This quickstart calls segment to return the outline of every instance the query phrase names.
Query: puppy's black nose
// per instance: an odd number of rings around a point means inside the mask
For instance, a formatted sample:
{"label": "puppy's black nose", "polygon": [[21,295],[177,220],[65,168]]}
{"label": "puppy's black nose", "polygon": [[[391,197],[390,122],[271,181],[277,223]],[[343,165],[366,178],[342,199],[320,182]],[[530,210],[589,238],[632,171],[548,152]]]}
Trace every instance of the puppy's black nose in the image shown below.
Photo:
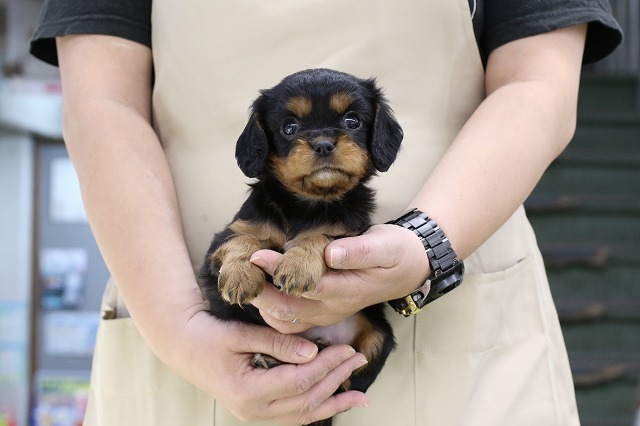
{"label": "puppy's black nose", "polygon": [[325,139],[317,141],[313,145],[313,150],[321,157],[326,157],[330,155],[335,148],[334,144],[330,141]]}

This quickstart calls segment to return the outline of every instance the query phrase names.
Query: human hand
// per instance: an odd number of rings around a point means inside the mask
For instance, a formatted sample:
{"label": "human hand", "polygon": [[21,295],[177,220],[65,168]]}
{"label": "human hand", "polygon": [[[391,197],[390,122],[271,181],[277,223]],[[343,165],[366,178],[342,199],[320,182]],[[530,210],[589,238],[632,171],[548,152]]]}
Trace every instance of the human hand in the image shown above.
{"label": "human hand", "polygon": [[[347,345],[334,345],[318,353],[316,345],[296,335],[283,335],[268,327],[232,322],[221,322],[203,310],[190,318],[180,335],[179,350],[174,351],[179,357],[168,363],[188,380],[219,401],[241,420],[250,421],[273,421],[285,424],[305,424],[332,416],[353,407],[366,406],[368,400],[365,394],[354,390],[334,395],[335,390],[350,376],[353,371],[366,363],[364,356]],[[254,353],[268,354],[286,363],[268,370],[252,367],[250,362]]]}
{"label": "human hand", "polygon": [[[429,263],[422,244],[413,232],[395,225],[375,225],[360,236],[339,239],[332,242],[325,248],[325,261],[333,270],[323,276],[314,291],[306,293],[300,298],[287,295],[266,283],[263,291],[252,303],[257,307],[268,324],[282,333],[298,333],[314,326],[321,326],[334,324],[368,306],[386,301],[403,297],[415,290],[427,279],[430,273]],[[251,261],[272,275],[282,255],[271,250],[261,250],[254,253]]]}

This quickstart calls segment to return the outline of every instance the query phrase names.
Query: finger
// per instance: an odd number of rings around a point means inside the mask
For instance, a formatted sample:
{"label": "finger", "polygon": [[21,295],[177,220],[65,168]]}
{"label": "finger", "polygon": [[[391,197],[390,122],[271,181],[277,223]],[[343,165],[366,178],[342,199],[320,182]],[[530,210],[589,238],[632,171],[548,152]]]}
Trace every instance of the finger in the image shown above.
{"label": "finger", "polygon": [[[251,390],[255,395],[255,400],[267,398],[271,401],[276,401],[301,395],[323,380],[337,368],[342,366],[342,370],[350,368],[342,365],[346,361],[354,358],[362,360],[365,356],[356,353],[354,349],[347,345],[333,345],[320,352],[313,361],[305,364],[284,364],[267,370],[255,369],[254,373],[258,375]],[[285,411],[275,411],[272,415],[277,416],[283,415]],[[348,365],[352,366],[351,372],[356,368],[353,359]]]}
{"label": "finger", "polygon": [[292,321],[297,318],[299,310],[296,305],[299,299],[280,291],[271,285],[265,283],[263,290],[251,303],[258,309],[268,313],[273,317],[279,320],[286,321]]}
{"label": "finger", "polygon": [[[323,300],[338,298],[346,303],[352,300],[358,300],[361,294],[362,287],[367,285],[367,276],[358,270],[352,271],[331,271],[323,275],[313,291],[303,293],[301,297],[292,296],[280,291],[271,284],[265,283],[263,291],[250,303],[258,309],[266,323],[283,334],[297,333],[305,330],[314,325],[330,325],[322,321],[327,311],[327,307]],[[286,324],[291,322],[297,325]]]}
{"label": "finger", "polygon": [[401,263],[407,248],[413,248],[418,245],[422,246],[418,237],[412,232],[404,228],[393,225],[376,225],[360,236],[338,239],[328,244],[325,250],[325,260],[332,269],[363,269],[379,267],[384,268],[394,267]]}
{"label": "finger", "polygon": [[358,236],[339,239],[328,244],[325,250],[325,260],[330,267],[336,269],[363,269],[384,266],[390,264],[390,258],[394,257],[393,249],[394,241],[389,237],[387,233],[381,232],[379,227],[374,226],[363,234]]}
{"label": "finger", "polygon": [[[344,345],[335,345],[327,348],[320,353],[314,363],[295,366],[279,366],[269,371],[273,372],[284,367],[294,367],[293,377],[285,378],[281,377],[280,380],[290,383],[289,392],[274,400],[271,406],[272,414],[278,417],[293,413],[299,415],[309,413],[319,409],[328,398],[332,396],[342,383],[349,378],[354,371],[367,363],[364,355],[344,350],[351,348]],[[344,355],[351,353],[345,360]],[[361,399],[356,397],[356,402]],[[328,417],[334,413],[329,413]]]}
{"label": "finger", "polygon": [[295,318],[291,320],[281,320],[273,317],[271,313],[259,309],[260,314],[265,322],[271,327],[283,334],[298,334],[303,332],[315,326],[314,325]]}
{"label": "finger", "polygon": [[285,363],[297,364],[306,363],[315,358],[318,352],[317,346],[314,343],[293,334],[286,335],[278,332],[270,327],[264,327],[248,326],[243,324],[241,325],[252,332],[239,332],[238,335],[243,337],[237,342],[238,347],[232,349],[237,352],[254,353],[260,353],[269,355]]}
{"label": "finger", "polygon": [[[280,324],[280,322],[290,323],[303,322],[304,319],[308,319],[309,315],[314,311],[313,303],[306,299],[292,296],[282,292],[271,285],[265,284],[263,291],[251,302],[255,307],[259,309],[268,323],[273,326],[269,321],[275,320],[273,324]],[[289,331],[298,332],[304,330],[299,325]],[[281,332],[285,332],[277,327],[273,327]]]}
{"label": "finger", "polygon": [[273,276],[276,266],[280,261],[282,257],[282,254],[275,251],[269,250],[263,249],[265,250],[259,250],[254,253],[253,254],[250,260],[252,263],[261,268],[269,275]]}
{"label": "finger", "polygon": [[[303,293],[302,300],[311,301],[319,301],[340,300],[342,305],[347,306],[356,302],[360,299],[363,289],[369,285],[370,275],[369,277],[370,270],[364,269],[355,269],[353,270],[331,271],[323,275],[313,291]],[[316,318],[311,316],[311,312],[321,314],[325,312],[318,312],[317,308],[323,308],[325,306],[310,305],[310,310],[314,306],[316,306],[316,311],[311,311],[306,317],[307,321]],[[305,305],[299,305],[301,309]]]}

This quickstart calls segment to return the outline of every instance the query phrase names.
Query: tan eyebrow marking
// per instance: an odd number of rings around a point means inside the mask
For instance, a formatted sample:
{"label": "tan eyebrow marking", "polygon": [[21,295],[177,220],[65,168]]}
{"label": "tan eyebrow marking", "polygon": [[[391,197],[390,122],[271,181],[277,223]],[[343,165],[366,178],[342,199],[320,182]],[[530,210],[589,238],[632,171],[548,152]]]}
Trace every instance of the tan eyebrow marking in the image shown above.
{"label": "tan eyebrow marking", "polygon": [[335,94],[330,97],[330,105],[333,110],[340,114],[346,112],[349,106],[353,103],[353,99],[350,94],[343,92]]}
{"label": "tan eyebrow marking", "polygon": [[302,118],[310,114],[312,110],[312,102],[309,98],[302,96],[297,96],[287,101],[286,107],[299,118]]}

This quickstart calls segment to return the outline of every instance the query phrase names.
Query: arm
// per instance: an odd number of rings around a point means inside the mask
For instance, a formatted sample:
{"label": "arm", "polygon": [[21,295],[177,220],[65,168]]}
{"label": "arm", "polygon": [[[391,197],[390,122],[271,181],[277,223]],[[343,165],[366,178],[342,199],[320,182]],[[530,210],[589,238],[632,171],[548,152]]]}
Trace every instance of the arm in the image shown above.
{"label": "arm", "polygon": [[470,118],[415,199],[413,204],[427,212],[443,227],[459,255],[464,258],[473,252],[501,226],[526,199],[552,161],[564,150],[575,132],[577,102],[582,56],[586,34],[586,25],[579,25],[509,43],[495,50],[489,57],[486,73],[486,99]]}
{"label": "arm", "polygon": [[[63,127],[65,142],[80,180],[84,202],[93,232],[105,260],[145,338],[154,346],[162,345],[162,329],[171,329],[203,309],[198,299],[193,275],[182,236],[176,199],[169,169],[156,136],[150,125],[151,107],[151,57],[148,49],[140,45],[113,37],[91,36],[70,36],[57,40],[63,91]],[[176,321],[168,315],[162,315],[164,294],[174,301],[175,310],[181,310],[181,321]],[[151,282],[163,287],[165,283],[187,283],[185,292],[178,285],[168,285],[160,291],[149,288]],[[157,329],[151,325],[160,320],[167,323]],[[172,269],[161,266],[171,258]],[[153,347],[155,351],[164,352],[163,348]],[[175,355],[169,352],[163,355],[169,358]]]}
{"label": "arm", "polygon": [[[411,207],[418,207],[435,220],[446,233],[460,258],[466,258],[494,233],[524,201],[550,163],[567,145],[575,130],[578,86],[587,25],[579,25],[515,41],[498,48],[489,57],[486,73],[486,98],[469,119],[413,201]],[[297,332],[312,324],[333,323],[368,305],[406,296],[418,287],[430,273],[424,250],[413,233],[397,226],[378,224],[359,237],[338,240],[329,244],[325,252],[327,264],[341,273],[324,276],[315,293],[299,300],[285,299],[270,287],[253,303],[261,309],[266,320],[282,332]],[[279,258],[273,253],[262,251],[256,253],[254,262],[269,271]],[[289,316],[301,320],[291,325]]]}
{"label": "arm", "polygon": [[[164,153],[150,124],[152,60],[150,50],[142,45],[114,37],[85,35],[61,37],[57,41],[63,89],[63,126],[66,144],[78,174],[88,216],[99,247],[138,328],[156,355],[185,378],[221,401],[239,417],[250,419],[275,419],[288,422],[324,418],[354,406],[366,404],[366,396],[356,391],[337,398],[330,395],[363,361],[363,356],[344,346],[318,354],[314,344],[296,336],[284,336],[268,328],[219,322],[206,313],[185,244],[173,181]],[[250,369],[249,361],[253,352],[267,353],[292,364],[268,370]]]}

